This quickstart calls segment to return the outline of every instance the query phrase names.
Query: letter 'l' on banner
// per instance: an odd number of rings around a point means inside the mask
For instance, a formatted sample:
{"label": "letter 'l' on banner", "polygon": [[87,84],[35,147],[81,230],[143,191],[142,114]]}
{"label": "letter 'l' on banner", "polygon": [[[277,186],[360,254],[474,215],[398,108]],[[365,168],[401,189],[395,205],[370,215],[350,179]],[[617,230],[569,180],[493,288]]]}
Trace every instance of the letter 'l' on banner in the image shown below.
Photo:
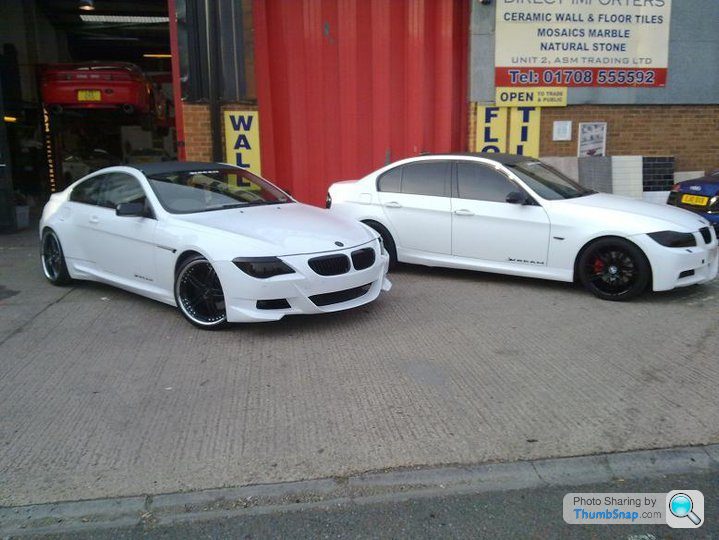
{"label": "letter 'l' on banner", "polygon": [[509,153],[518,154],[538,158],[539,154],[540,132],[541,110],[539,107],[514,107],[510,111]]}
{"label": "letter 'l' on banner", "polygon": [[477,105],[476,122],[475,151],[480,152],[506,152],[507,144],[507,108],[488,105]]}
{"label": "letter 'l' on banner", "polygon": [[261,165],[259,131],[259,111],[240,110],[232,111],[224,111],[225,155],[226,162],[249,170],[257,175],[261,175]]}

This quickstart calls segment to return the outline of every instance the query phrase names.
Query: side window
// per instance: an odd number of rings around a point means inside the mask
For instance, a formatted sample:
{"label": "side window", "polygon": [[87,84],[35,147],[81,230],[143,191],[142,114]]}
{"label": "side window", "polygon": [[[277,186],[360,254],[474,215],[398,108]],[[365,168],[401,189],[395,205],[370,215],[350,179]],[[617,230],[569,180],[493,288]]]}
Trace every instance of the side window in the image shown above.
{"label": "side window", "polygon": [[101,202],[101,206],[115,209],[119,203],[140,202],[144,202],[146,197],[144,190],[137,179],[125,173],[113,173],[108,175],[104,184],[105,186]]}
{"label": "side window", "polygon": [[107,177],[107,175],[100,175],[89,179],[77,185],[72,191],[70,195],[70,201],[83,203],[93,205],[98,205],[100,204],[104,181]]}
{"label": "side window", "polygon": [[518,187],[502,174],[487,166],[470,163],[462,163],[457,163],[458,198],[494,202],[506,202],[506,198],[509,193],[513,191],[517,191]]}
{"label": "side window", "polygon": [[428,161],[408,164],[402,167],[402,173],[401,192],[404,194],[416,194],[432,196],[447,196],[446,189],[446,182],[450,165],[450,162],[440,161]]}
{"label": "side window", "polygon": [[377,187],[378,191],[399,193],[401,189],[401,183],[402,167],[396,167],[382,174],[378,180]]}

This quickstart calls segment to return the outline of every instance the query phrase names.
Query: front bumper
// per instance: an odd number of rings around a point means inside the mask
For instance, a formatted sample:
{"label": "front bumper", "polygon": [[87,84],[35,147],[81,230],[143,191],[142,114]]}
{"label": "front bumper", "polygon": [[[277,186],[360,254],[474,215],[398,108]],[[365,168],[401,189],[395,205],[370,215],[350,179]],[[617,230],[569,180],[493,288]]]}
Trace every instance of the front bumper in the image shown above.
{"label": "front bumper", "polygon": [[630,237],[644,252],[649,260],[652,270],[654,291],[664,291],[696,284],[706,283],[716,278],[719,271],[719,244],[717,240],[717,233],[710,227],[712,232],[711,241],[707,244],[699,232],[694,233],[697,245],[689,248],[669,248],[661,245],[645,234]]}
{"label": "front bumper", "polygon": [[[389,265],[389,256],[381,253],[378,241],[374,240],[366,244],[331,252],[331,254],[344,254],[349,257],[353,251],[366,247],[373,247],[375,251],[375,260],[371,267],[357,271],[352,266],[347,273],[333,276],[321,276],[311,269],[308,262],[311,258],[329,253],[316,253],[279,257],[282,261],[294,269],[295,273],[260,279],[249,276],[230,261],[214,261],[213,265],[221,281],[225,298],[227,317],[228,322],[258,322],[279,320],[287,315],[328,313],[354,308],[368,303],[376,299],[382,290],[388,291],[392,285],[386,277]],[[285,300],[289,306],[277,309],[258,309],[258,301]],[[358,289],[367,285],[366,292]]]}

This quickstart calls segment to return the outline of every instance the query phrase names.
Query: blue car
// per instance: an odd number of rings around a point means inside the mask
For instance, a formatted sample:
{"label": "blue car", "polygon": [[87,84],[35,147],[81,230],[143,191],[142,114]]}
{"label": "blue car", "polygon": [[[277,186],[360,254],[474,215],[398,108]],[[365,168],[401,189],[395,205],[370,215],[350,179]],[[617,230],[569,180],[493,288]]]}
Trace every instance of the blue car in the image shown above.
{"label": "blue car", "polygon": [[704,177],[680,182],[674,185],[669,195],[667,203],[700,214],[712,223],[719,237],[719,170],[718,170]]}

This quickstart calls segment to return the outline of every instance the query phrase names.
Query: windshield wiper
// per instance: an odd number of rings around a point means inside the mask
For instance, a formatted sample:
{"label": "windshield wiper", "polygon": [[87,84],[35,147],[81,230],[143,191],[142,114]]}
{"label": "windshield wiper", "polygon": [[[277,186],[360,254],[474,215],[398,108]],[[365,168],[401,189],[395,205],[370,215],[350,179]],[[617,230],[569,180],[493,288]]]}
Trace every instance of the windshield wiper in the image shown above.
{"label": "windshield wiper", "polygon": [[289,202],[291,201],[257,201],[255,202],[251,202],[246,204],[246,206],[254,206],[267,205],[284,204]]}

